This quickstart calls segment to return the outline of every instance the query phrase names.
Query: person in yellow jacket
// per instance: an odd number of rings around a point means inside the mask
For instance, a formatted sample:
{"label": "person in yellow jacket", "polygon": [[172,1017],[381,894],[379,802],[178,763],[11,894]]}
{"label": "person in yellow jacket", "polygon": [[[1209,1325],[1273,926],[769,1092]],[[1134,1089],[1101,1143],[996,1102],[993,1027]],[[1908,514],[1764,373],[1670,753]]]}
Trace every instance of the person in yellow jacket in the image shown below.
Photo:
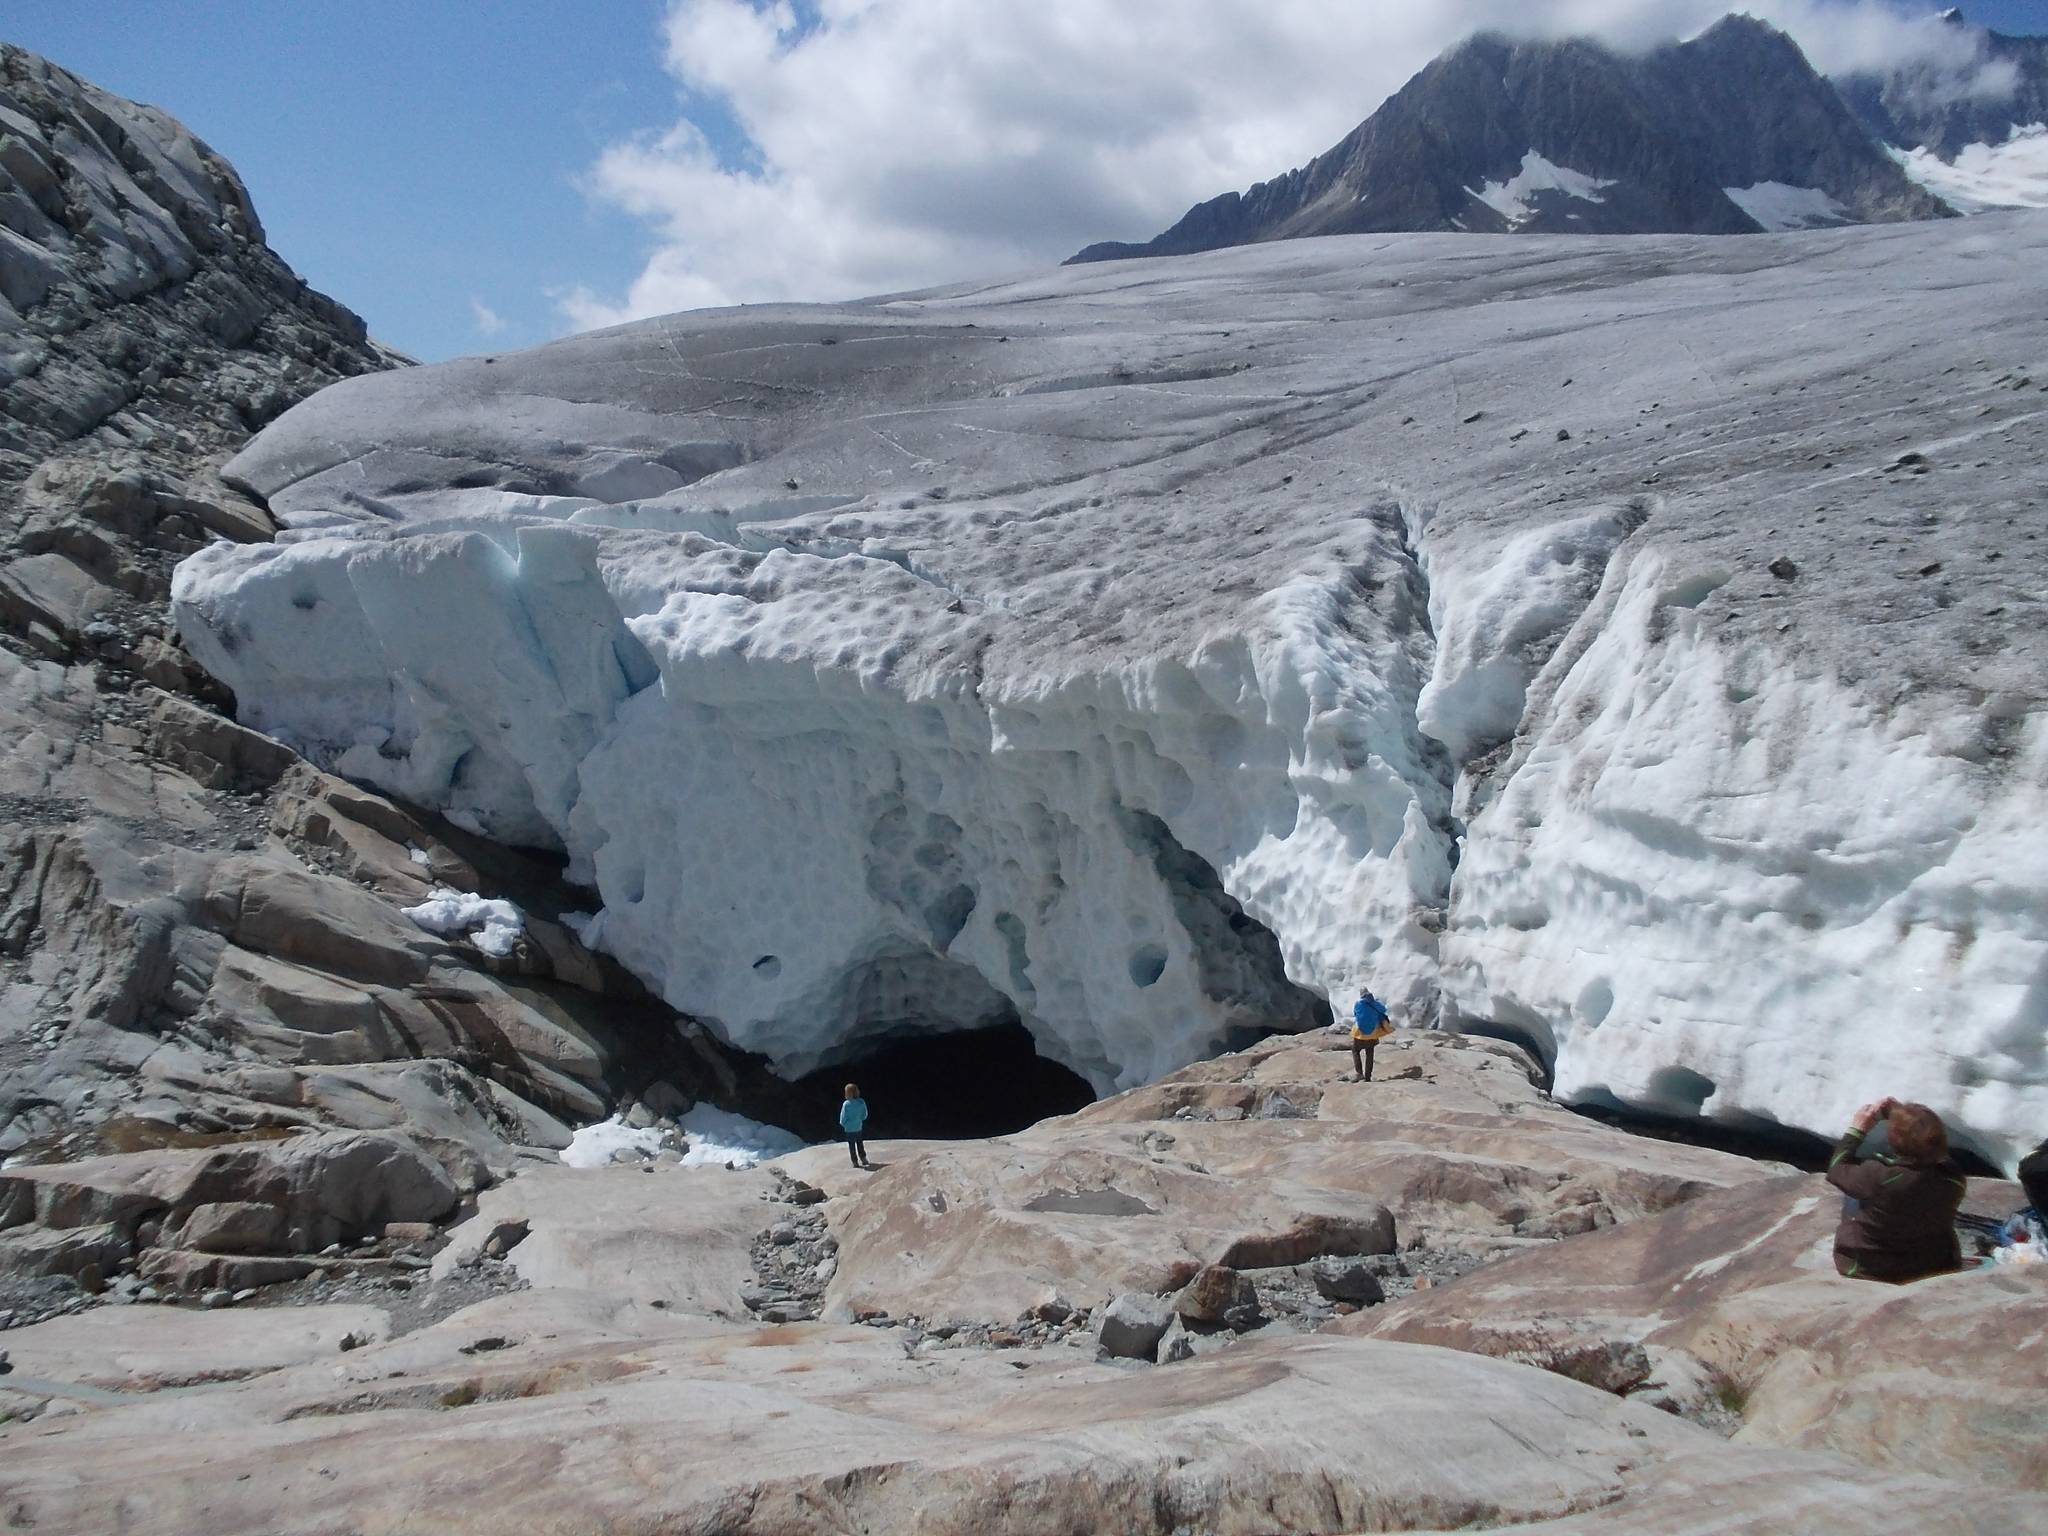
{"label": "person in yellow jacket", "polygon": [[1353,1059],[1355,1081],[1371,1081],[1374,1051],[1378,1042],[1395,1032],[1387,1007],[1373,995],[1368,987],[1361,987],[1358,999],[1354,1005],[1350,1046]]}

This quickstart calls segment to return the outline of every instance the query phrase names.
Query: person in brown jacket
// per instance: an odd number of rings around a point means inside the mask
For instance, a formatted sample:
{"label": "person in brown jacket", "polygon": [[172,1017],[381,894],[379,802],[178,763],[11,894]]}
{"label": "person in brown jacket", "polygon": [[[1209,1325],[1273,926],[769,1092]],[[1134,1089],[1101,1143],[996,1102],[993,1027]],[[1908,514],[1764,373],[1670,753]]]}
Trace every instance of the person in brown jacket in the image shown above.
{"label": "person in brown jacket", "polygon": [[[1902,1283],[1961,1268],[1961,1251],[1953,1222],[1967,1188],[1966,1177],[1950,1162],[1946,1130],[1938,1115],[1927,1106],[1887,1098],[1859,1109],[1835,1150],[1825,1177],[1847,1196],[1833,1251],[1838,1272],[1844,1276]],[[1859,1156],[1866,1133],[1881,1119],[1887,1121],[1889,1153],[1863,1158]]]}

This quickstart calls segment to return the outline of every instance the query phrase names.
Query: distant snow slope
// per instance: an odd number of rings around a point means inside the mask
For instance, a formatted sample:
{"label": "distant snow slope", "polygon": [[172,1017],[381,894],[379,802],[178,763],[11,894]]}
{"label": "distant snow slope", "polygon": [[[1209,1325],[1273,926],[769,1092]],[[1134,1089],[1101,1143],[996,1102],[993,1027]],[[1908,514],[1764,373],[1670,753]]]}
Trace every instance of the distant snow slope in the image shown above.
{"label": "distant snow slope", "polygon": [[1962,213],[1971,214],[2001,209],[2048,207],[2048,124],[2037,123],[2013,128],[2006,139],[1996,144],[1974,143],[1963,147],[1949,163],[1928,148],[1888,150],[1909,177]]}
{"label": "distant snow slope", "polygon": [[1780,232],[1847,222],[1851,216],[1844,206],[1824,190],[1767,181],[1744,187],[1725,187],[1725,194],[1765,231]]}
{"label": "distant snow slope", "polygon": [[1536,1041],[1569,1098],[1833,1130],[1856,1102],[1889,1092],[1934,1102],[1976,1147],[2009,1157],[2048,1121],[2047,643],[2048,217],[1997,217],[1747,239],[1356,236],[1121,264],[855,304],[682,314],[510,354],[346,382],[289,413],[231,466],[293,531],[274,547],[209,549],[179,571],[180,632],[254,723],[333,766],[512,840],[561,848],[604,903],[588,933],[671,1000],[796,1073],[888,1035],[1019,1017],[1046,1051],[1106,1088],[1155,1076],[1248,1027],[1305,1025],[1369,980],[1408,1022],[1493,1023]]}
{"label": "distant snow slope", "polygon": [[1553,164],[1533,149],[1526,153],[1516,174],[1504,183],[1487,182],[1478,188],[1467,188],[1472,196],[1502,216],[1511,227],[1518,228],[1535,216],[1535,201],[1540,194],[1549,193],[1596,204],[1603,202],[1601,190],[1616,185],[1614,179],[1603,179]]}

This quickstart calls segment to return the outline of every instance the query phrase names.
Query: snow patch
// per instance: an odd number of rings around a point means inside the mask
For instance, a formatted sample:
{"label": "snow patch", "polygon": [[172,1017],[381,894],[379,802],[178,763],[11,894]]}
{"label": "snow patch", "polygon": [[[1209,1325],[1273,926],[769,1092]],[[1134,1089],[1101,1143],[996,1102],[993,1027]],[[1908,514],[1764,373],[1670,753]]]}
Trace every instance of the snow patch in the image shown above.
{"label": "snow patch", "polygon": [[602,1168],[612,1163],[617,1155],[623,1153],[652,1159],[661,1147],[661,1133],[656,1127],[634,1128],[626,1125],[622,1118],[614,1117],[575,1129],[568,1145],[558,1154],[561,1161],[569,1166],[584,1169]]}
{"label": "snow patch", "polygon": [[1505,183],[1487,182],[1480,188],[1466,188],[1468,194],[1496,211],[1513,227],[1518,228],[1536,215],[1532,200],[1541,193],[1550,192],[1593,203],[1605,202],[1599,193],[1617,183],[1554,164],[1532,149],[1525,154],[1519,172]]}
{"label": "snow patch", "polygon": [[2006,140],[1999,144],[1977,143],[1966,146],[1948,163],[1927,148],[1905,149],[1887,145],[1887,151],[1911,179],[1961,213],[1972,214],[2004,209],[2048,207],[2048,122],[2014,126]]}
{"label": "snow patch", "polygon": [[[675,1165],[685,1167],[734,1165],[743,1168],[802,1149],[805,1143],[787,1130],[705,1104],[695,1106],[677,1122],[689,1143]],[[559,1153],[560,1160],[573,1168],[592,1169],[609,1166],[615,1161],[652,1160],[662,1151],[666,1132],[659,1127],[634,1128],[618,1116],[581,1127],[572,1134],[570,1144]]]}
{"label": "snow patch", "polygon": [[1823,189],[1801,187],[1774,181],[1765,181],[1746,187],[1724,187],[1724,194],[1766,232],[1780,232],[1841,224],[1852,220],[1848,209]]}
{"label": "snow patch", "polygon": [[482,953],[499,959],[511,956],[524,929],[524,916],[516,905],[507,900],[487,898],[446,888],[436,888],[426,901],[401,910],[421,929],[443,936],[463,935]]}
{"label": "snow patch", "polygon": [[807,1144],[799,1137],[784,1129],[706,1104],[698,1104],[677,1121],[690,1142],[681,1160],[681,1166],[721,1166],[729,1162],[746,1167],[802,1149]]}

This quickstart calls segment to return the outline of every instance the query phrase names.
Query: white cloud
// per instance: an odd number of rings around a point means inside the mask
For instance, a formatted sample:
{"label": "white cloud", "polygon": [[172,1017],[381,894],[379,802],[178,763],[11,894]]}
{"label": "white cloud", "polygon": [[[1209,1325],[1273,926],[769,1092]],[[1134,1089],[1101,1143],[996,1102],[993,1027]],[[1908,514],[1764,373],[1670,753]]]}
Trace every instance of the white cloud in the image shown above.
{"label": "white cloud", "polygon": [[477,297],[471,296],[469,301],[472,312],[474,325],[478,333],[487,337],[496,335],[504,329],[505,323],[501,316]]}
{"label": "white cloud", "polygon": [[[670,129],[606,149],[589,175],[593,194],[648,221],[657,244],[641,272],[622,296],[576,288],[555,298],[566,319],[580,329],[672,310],[747,301],[845,298],[1047,265],[1098,239],[1147,239],[1199,200],[1279,174],[1331,146],[1434,55],[1474,30],[1593,35],[1627,48],[1698,33],[1729,8],[1728,0],[1246,0],[801,0],[672,0],[665,27],[667,66],[684,90],[686,117]],[[1936,53],[1959,89],[1994,89],[1955,30],[1905,15],[1884,0],[1749,0],[1748,9],[1794,33],[1820,69],[1832,73]],[[748,142],[741,168],[725,163],[696,123],[713,111],[736,123]]]}

